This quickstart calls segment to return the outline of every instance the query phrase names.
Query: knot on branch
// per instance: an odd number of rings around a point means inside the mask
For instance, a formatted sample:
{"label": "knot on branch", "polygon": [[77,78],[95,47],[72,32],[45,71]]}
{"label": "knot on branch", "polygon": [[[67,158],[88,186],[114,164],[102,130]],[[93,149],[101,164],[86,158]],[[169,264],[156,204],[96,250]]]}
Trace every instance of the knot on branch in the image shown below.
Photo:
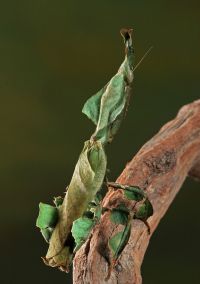
{"label": "knot on branch", "polygon": [[150,169],[153,175],[154,174],[164,174],[168,172],[175,167],[176,163],[176,155],[175,150],[171,149],[172,150],[167,150],[163,153],[162,151],[160,154],[160,156],[156,156],[152,154],[153,155],[148,158],[145,158],[144,162]]}

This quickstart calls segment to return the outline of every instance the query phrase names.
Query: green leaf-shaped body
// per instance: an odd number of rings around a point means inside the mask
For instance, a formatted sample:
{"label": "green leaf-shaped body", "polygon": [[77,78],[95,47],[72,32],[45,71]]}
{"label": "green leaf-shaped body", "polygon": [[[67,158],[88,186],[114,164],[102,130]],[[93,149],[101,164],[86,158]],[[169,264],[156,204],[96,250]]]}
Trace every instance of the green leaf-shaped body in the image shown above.
{"label": "green leaf-shaped body", "polygon": [[45,204],[41,202],[39,205],[39,215],[36,222],[36,226],[40,228],[41,229],[45,229],[49,227],[53,228],[56,224],[58,219],[58,211],[56,207],[46,204]]}
{"label": "green leaf-shaped body", "polygon": [[123,30],[122,34],[124,38],[126,49],[126,56],[124,61],[120,67],[117,73],[108,83],[105,87],[100,90],[97,94],[92,97],[88,99],[83,108],[82,112],[87,115],[89,119],[91,119],[96,126],[96,130],[92,137],[96,140],[100,140],[104,144],[112,141],[114,136],[118,130],[126,112],[129,102],[131,90],[131,84],[133,80],[133,68],[134,54],[132,44],[131,34],[131,30]]}
{"label": "green leaf-shaped body", "polygon": [[111,250],[112,254],[113,261],[114,260],[116,260],[119,256],[122,251],[126,245],[129,239],[131,230],[131,224],[129,223],[128,222],[123,231],[119,232],[112,237],[109,241],[109,246]]}
{"label": "green leaf-shaped body", "polygon": [[[125,225],[127,224],[129,212],[123,210],[124,209],[123,207],[123,203],[122,206],[120,206],[116,208],[115,208],[111,211],[110,218],[111,222],[115,224],[120,224]],[[122,208],[122,211],[121,209]]]}
{"label": "green leaf-shaped body", "polygon": [[[86,142],[83,150],[76,165],[69,187],[63,202],[61,197],[54,200],[59,218],[52,234],[45,226],[51,222],[51,217],[46,223],[41,220],[40,228],[43,225],[42,233],[46,240],[49,241],[49,248],[44,261],[47,265],[58,267],[62,270],[68,271],[68,266],[73,258],[72,247],[70,244],[71,232],[71,228],[77,244],[80,245],[82,239],[84,240],[90,229],[90,224],[82,223],[83,219],[83,215],[87,208],[89,203],[93,200],[96,194],[100,189],[103,182],[106,170],[106,156],[103,148],[106,143],[111,142],[117,132],[128,107],[133,78],[133,70],[134,54],[131,35],[132,29],[122,29],[121,33],[124,39],[126,56],[116,75],[95,95],[88,100],[84,105],[83,112],[96,124],[96,129],[90,140]],[[130,225],[126,225],[124,230],[121,235],[110,240],[110,246],[113,251],[116,258],[127,242],[130,232]],[[120,215],[117,213],[113,215],[114,222],[125,224],[127,214],[126,212]],[[94,213],[94,219],[100,218],[101,212],[99,204]],[[139,198],[137,194],[136,198]]]}
{"label": "green leaf-shaped body", "polygon": [[126,198],[130,200],[141,201],[145,196],[145,194],[143,190],[138,187],[134,186],[127,186],[125,187],[124,188],[124,194]]}
{"label": "green leaf-shaped body", "polygon": [[74,250],[78,250],[83,243],[87,238],[90,233],[90,232],[93,227],[95,223],[95,220],[85,217],[81,217],[73,222],[72,230],[71,230],[73,237],[75,240],[76,246]]}
{"label": "green leaf-shaped body", "polygon": [[147,198],[142,204],[140,204],[135,214],[135,218],[138,219],[144,220],[144,221],[148,219],[149,217],[153,215],[153,207],[151,203]]}
{"label": "green leaf-shaped body", "polygon": [[49,249],[46,256],[46,260],[50,266],[52,262],[56,267],[55,260],[55,255],[59,265],[59,261],[58,257],[60,252],[62,252],[63,248],[71,230],[72,224],[75,220],[81,217],[86,210],[89,202],[93,200],[97,192],[100,188],[103,182],[106,170],[106,157],[103,146],[100,141],[93,142],[87,141],[84,146],[83,150],[76,165],[72,179],[62,205],[59,208],[59,220],[53,232],[50,242]]}

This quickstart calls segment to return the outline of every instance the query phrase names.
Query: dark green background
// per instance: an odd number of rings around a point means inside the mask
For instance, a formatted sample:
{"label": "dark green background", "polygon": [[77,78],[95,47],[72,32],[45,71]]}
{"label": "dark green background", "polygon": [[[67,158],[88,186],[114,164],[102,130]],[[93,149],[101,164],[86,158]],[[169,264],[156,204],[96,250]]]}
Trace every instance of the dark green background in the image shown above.
{"label": "dark green background", "polygon": [[[1,181],[1,256],[1,267],[0,282],[4,284],[25,283],[71,283],[67,275],[43,265],[40,256],[45,255],[47,247],[35,225],[39,202],[51,202],[52,197],[62,194],[69,181],[84,141],[90,137],[94,127],[81,113],[81,109],[86,99],[100,89],[113,75],[122,61],[124,49],[119,29],[126,26],[133,27],[137,62],[152,44],[154,49],[135,73],[135,87],[128,114],[118,135],[108,150],[108,156],[112,179],[117,177],[125,165],[144,143],[154,135],[163,124],[174,117],[181,106],[199,98],[200,55],[200,1],[188,1],[95,1],[9,0],[0,2],[0,101],[1,161],[0,165]],[[188,179],[184,186],[151,240],[142,269],[144,284],[187,283],[199,284],[200,270],[200,244],[199,201],[200,197],[199,184]]]}

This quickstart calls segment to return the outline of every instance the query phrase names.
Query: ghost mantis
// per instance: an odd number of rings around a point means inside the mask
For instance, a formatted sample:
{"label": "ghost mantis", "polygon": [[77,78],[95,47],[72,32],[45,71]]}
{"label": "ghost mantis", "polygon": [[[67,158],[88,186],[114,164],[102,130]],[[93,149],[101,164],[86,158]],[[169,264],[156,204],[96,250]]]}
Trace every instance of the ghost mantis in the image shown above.
{"label": "ghost mantis", "polygon": [[[120,31],[123,38],[125,46],[125,58],[118,71],[104,87],[97,93],[86,101],[82,111],[95,125],[96,129],[89,140],[85,142],[77,163],[70,183],[64,198],[59,197],[54,199],[55,206],[40,203],[40,209],[36,224],[40,229],[42,234],[49,245],[47,253],[43,259],[46,264],[53,267],[57,267],[61,270],[67,272],[76,252],[89,237],[92,229],[100,219],[102,214],[109,209],[101,207],[102,196],[102,186],[105,182],[107,168],[107,160],[105,152],[105,148],[108,143],[111,143],[118,130],[125,116],[129,104],[134,76],[133,72],[141,61],[134,67],[134,61],[135,57],[132,39],[132,29],[123,29]],[[119,204],[117,207],[110,210],[110,218],[113,223],[123,225],[124,229],[112,237],[109,241],[109,246],[112,256],[112,263],[116,263],[119,256],[126,244],[129,238],[131,230],[131,222],[134,218],[142,220],[148,227],[147,218],[153,214],[153,208],[144,191],[136,186],[116,184],[116,183],[106,182],[108,186],[112,187],[116,190],[120,189],[123,190],[125,198],[140,203],[134,210],[130,210],[123,204]]]}

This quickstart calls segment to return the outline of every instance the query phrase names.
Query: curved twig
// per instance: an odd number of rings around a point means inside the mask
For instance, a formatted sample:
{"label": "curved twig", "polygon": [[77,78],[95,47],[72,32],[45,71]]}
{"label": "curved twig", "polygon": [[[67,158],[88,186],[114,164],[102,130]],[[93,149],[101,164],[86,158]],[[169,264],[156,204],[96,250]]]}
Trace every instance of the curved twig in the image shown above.
{"label": "curved twig", "polygon": [[[102,216],[100,224],[96,226],[90,239],[82,247],[76,255],[74,262],[74,283],[79,284],[83,283],[106,284],[124,283],[129,284],[138,284],[142,282],[140,270],[144,255],[148,245],[151,236],[181,187],[188,174],[200,180],[200,100],[196,101],[181,108],[176,118],[164,125],[158,133],[149,141],[145,144],[133,159],[129,162],[116,182],[123,184],[131,184],[136,185],[145,190],[154,208],[154,215],[148,219],[151,230],[151,234],[149,235],[145,226],[140,220],[133,220],[131,235],[128,243],[121,255],[118,264],[112,272],[108,281],[105,280],[108,274],[109,268],[109,255],[108,240],[119,228],[111,223],[109,217],[109,211]],[[104,200],[103,205],[108,207],[123,199],[122,192],[110,189]]]}

